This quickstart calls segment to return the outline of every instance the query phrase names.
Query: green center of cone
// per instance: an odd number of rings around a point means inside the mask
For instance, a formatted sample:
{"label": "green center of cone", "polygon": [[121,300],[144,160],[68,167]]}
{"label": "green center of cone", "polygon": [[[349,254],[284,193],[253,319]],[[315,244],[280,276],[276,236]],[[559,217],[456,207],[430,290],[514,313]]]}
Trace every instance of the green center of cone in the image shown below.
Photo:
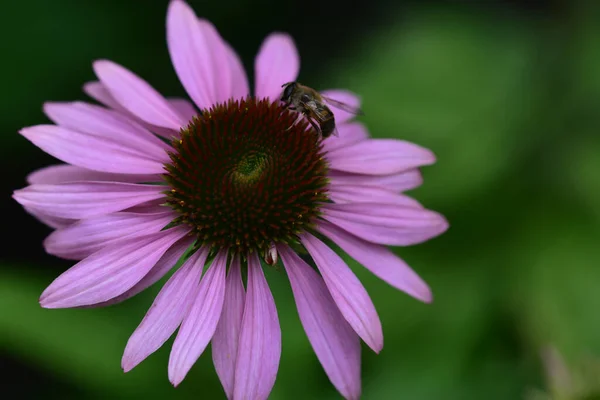
{"label": "green center of cone", "polygon": [[174,152],[170,153],[171,163],[164,165],[168,173],[164,176],[170,187],[167,203],[180,215],[174,222],[191,226],[201,244],[219,248],[226,248],[241,253],[257,251],[263,254],[273,242],[290,244],[296,241],[299,234],[312,226],[319,213],[320,206],[327,201],[327,166],[318,134],[303,120],[294,125],[298,115],[276,103],[248,98],[217,105],[195,118],[181,132],[181,137],[173,141]]}
{"label": "green center of cone", "polygon": [[260,179],[266,169],[268,158],[265,154],[259,153],[250,153],[242,158],[235,169],[232,174],[232,178],[236,180],[240,183],[253,183]]}

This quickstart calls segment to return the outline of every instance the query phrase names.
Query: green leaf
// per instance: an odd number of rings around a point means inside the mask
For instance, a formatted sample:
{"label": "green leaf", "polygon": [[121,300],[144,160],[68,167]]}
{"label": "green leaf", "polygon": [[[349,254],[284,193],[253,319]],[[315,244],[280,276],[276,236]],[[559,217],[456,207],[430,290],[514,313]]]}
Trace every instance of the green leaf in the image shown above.
{"label": "green leaf", "polygon": [[476,190],[482,190],[493,183],[494,178],[511,167],[518,158],[523,157],[533,134],[527,125],[534,104],[543,96],[539,86],[543,81],[535,76],[540,72],[535,69],[536,41],[535,33],[512,19],[482,14],[477,16],[448,9],[427,8],[409,14],[402,25],[394,25],[367,38],[354,57],[350,55],[341,63],[334,64],[329,84],[350,88],[362,96],[367,125],[374,137],[393,137],[409,140],[432,149],[438,156],[438,164],[425,170],[426,182],[423,194],[425,200],[443,197],[444,203],[464,201]]}
{"label": "green leaf", "polygon": [[120,366],[122,354],[129,337],[141,320],[158,289],[154,288],[120,305],[104,308],[52,310],[40,308],[38,298],[44,286],[41,278],[21,273],[26,268],[4,267],[0,279],[0,290],[3,300],[0,304],[0,344],[5,350],[30,363],[38,365],[50,374],[71,382],[89,392],[94,398],[118,398],[145,399],[149,396],[160,398],[169,398],[177,394],[191,397],[194,393],[213,393],[214,397],[222,396],[222,391],[213,368],[210,352],[206,352],[192,369],[186,380],[176,389],[168,382],[167,371],[168,356],[172,340],[168,342],[155,354],[151,356],[131,372],[124,374]]}
{"label": "green leaf", "polygon": [[511,293],[507,293],[507,297],[513,305],[515,313],[523,324],[523,332],[527,334],[534,349],[540,349],[548,345],[556,346],[568,358],[589,352],[600,353],[600,322],[597,312],[600,307],[600,298],[597,294],[600,280],[600,252],[598,252],[598,237],[600,237],[600,227],[583,212],[569,205],[561,207],[555,206],[540,207],[523,222],[523,230],[514,238],[513,247],[506,250],[513,258]]}

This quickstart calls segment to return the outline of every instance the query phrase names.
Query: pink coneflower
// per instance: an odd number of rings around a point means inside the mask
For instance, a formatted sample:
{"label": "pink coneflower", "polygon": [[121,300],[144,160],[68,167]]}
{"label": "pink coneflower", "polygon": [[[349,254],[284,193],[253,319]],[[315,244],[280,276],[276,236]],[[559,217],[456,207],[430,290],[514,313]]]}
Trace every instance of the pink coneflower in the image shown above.
{"label": "pink coneflower", "polygon": [[[164,98],[147,83],[123,67],[109,61],[96,61],[93,67],[100,81],[85,84],[84,91],[104,106],[81,103],[45,103],[44,111],[55,124],[23,128],[22,135],[46,152],[66,163],[39,170],[28,177],[29,186],[15,192],[14,198],[39,219],[56,229],[43,243],[52,255],[81,261],[57,278],[43,293],[39,303],[46,308],[101,306],[120,302],[146,289],[177,265],[181,265],[164,286],[126,346],[121,366],[127,372],[155,351],[178,329],[170,356],[168,371],[170,381],[177,386],[211,341],[215,368],[229,399],[266,399],[274,385],[281,351],[281,336],[276,307],[262,269],[281,261],[290,280],[300,318],[310,342],[329,379],[346,399],[360,397],[360,338],[377,353],[383,348],[383,333],[377,312],[364,287],[345,263],[325,242],[329,239],[381,279],[422,301],[431,302],[430,289],[408,266],[385,247],[417,244],[440,234],[448,228],[444,218],[401,193],[422,183],[418,167],[434,163],[434,155],[426,149],[401,140],[369,139],[367,130],[347,113],[334,109],[339,135],[322,140],[304,120],[294,125],[297,114],[284,108],[278,101],[283,83],[297,79],[299,58],[291,37],[277,33],[266,38],[255,60],[255,96],[250,98],[247,78],[237,55],[207,20],[199,20],[185,2],[172,0],[167,15],[168,48],[178,76],[197,109],[185,100]],[[348,91],[332,90],[323,94],[357,106],[358,98]]]}

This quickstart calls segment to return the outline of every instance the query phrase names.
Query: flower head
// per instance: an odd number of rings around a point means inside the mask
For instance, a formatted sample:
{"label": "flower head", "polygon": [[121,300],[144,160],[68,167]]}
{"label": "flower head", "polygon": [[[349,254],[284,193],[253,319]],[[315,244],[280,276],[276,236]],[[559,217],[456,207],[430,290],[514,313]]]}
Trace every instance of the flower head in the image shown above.
{"label": "flower head", "polygon": [[[39,170],[28,177],[29,186],[14,193],[14,197],[30,213],[56,230],[43,242],[49,254],[80,261],[50,284],[39,300],[45,308],[100,306],[121,302],[155,283],[176,265],[182,264],[165,284],[126,347],[121,366],[127,372],[153,353],[178,329],[170,357],[168,372],[172,384],[178,385],[210,342],[214,365],[228,398],[266,399],[274,384],[281,352],[281,336],[276,307],[262,269],[281,262],[289,278],[301,322],[327,376],[345,398],[360,397],[360,338],[377,353],[383,348],[383,333],[377,312],[363,285],[325,241],[332,241],[385,282],[425,302],[432,301],[429,287],[385,245],[408,246],[436,237],[448,228],[444,218],[401,193],[422,184],[418,168],[436,161],[431,151],[401,140],[370,139],[366,128],[347,112],[334,110],[339,136],[322,139],[309,124],[278,101],[282,84],[297,79],[300,61],[291,37],[278,32],[266,38],[255,60],[255,96],[250,96],[247,78],[237,55],[208,21],[199,19],[183,0],[171,0],[167,18],[168,47],[176,73],[195,106],[186,100],[165,98],[132,72],[108,60],[93,63],[99,81],[86,84],[83,90],[102,105],[83,103],[47,103],[43,109],[54,124],[25,128],[20,133],[43,150],[66,163]],[[323,93],[346,103],[359,104],[359,99],[348,91],[332,90]]]}

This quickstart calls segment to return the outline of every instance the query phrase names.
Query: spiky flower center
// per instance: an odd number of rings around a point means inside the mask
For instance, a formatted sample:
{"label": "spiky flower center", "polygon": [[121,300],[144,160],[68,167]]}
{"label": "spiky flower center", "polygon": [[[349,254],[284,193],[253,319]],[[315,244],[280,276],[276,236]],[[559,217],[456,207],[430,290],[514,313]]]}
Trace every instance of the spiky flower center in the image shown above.
{"label": "spiky flower center", "polygon": [[175,151],[170,153],[171,163],[167,164],[165,177],[171,188],[167,193],[168,203],[180,216],[173,222],[189,224],[202,244],[244,253],[252,251],[266,252],[271,244],[281,242],[290,244],[297,240],[298,234],[311,227],[319,213],[320,205],[327,200],[327,166],[318,134],[303,120],[295,124],[298,115],[276,103],[249,98],[216,105],[193,119],[172,144]]}

